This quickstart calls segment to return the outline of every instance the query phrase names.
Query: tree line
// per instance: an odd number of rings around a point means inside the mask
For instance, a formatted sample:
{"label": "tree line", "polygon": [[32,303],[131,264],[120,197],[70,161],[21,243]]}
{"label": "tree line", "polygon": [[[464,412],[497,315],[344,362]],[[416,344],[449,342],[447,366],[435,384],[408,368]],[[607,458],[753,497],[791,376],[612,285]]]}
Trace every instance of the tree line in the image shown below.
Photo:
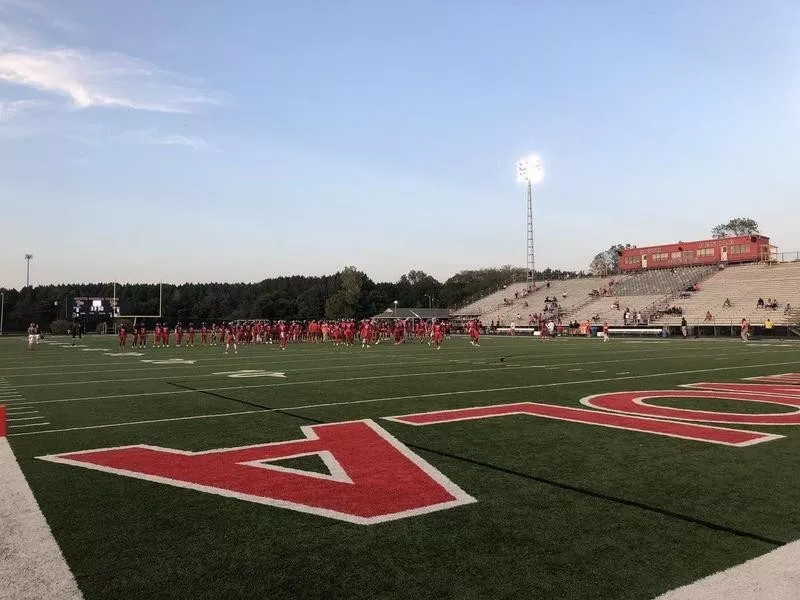
{"label": "tree line", "polygon": [[[526,280],[526,269],[511,266],[461,271],[443,282],[422,271],[412,270],[395,282],[375,282],[355,267],[349,266],[332,275],[318,276],[290,276],[267,279],[257,283],[186,283],[178,285],[166,284],[162,286],[162,320],[172,324],[179,322],[208,323],[241,319],[302,320],[370,317],[393,307],[396,300],[402,308],[457,308],[485,293],[499,289],[504,285]],[[46,329],[58,322],[63,330],[71,322],[74,297],[112,298],[114,283],[84,283],[24,287],[20,290],[4,290],[4,332],[24,331],[31,321]],[[116,295],[122,313],[129,315],[157,315],[159,310],[159,284],[116,284]],[[535,274],[538,280],[577,276],[575,272],[547,269]],[[88,323],[90,331],[96,323]]]}

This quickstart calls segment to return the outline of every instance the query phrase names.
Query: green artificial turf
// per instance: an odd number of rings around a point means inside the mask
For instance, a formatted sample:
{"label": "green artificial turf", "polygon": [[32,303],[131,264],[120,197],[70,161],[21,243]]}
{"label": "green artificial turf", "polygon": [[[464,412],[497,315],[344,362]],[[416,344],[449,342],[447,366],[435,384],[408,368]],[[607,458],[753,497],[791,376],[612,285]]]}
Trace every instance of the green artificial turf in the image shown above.
{"label": "green artificial turf", "polygon": [[[730,341],[558,340],[546,343],[529,338],[485,337],[480,348],[472,348],[464,338],[452,338],[439,352],[418,344],[344,348],[313,344],[290,345],[283,353],[275,346],[243,346],[237,355],[223,356],[220,348],[145,349],[142,356],[119,356],[45,344],[28,353],[21,339],[0,339],[0,376],[23,396],[8,403],[33,407],[48,425],[21,428],[10,422],[9,441],[86,599],[233,598],[648,598],[764,553],[800,536],[800,480],[795,463],[800,450],[800,427],[737,426],[786,437],[748,447],[739,448],[521,415],[415,427],[383,419],[395,415],[528,401],[576,407],[584,396],[623,390],[676,389],[682,384],[714,381],[741,382],[744,377],[800,371],[800,344],[746,344]],[[365,526],[133,478],[38,460],[36,456],[142,443],[194,452],[300,439],[302,426],[371,418],[478,502],[376,525]],[[654,399],[661,406],[744,412],[788,412],[786,407],[715,399]],[[326,473],[318,457],[301,457],[276,463],[283,467]],[[113,337],[84,337],[85,349],[118,352]],[[285,377],[235,378],[223,373],[246,369],[285,373]],[[141,362],[176,358],[196,363],[160,364]]]}

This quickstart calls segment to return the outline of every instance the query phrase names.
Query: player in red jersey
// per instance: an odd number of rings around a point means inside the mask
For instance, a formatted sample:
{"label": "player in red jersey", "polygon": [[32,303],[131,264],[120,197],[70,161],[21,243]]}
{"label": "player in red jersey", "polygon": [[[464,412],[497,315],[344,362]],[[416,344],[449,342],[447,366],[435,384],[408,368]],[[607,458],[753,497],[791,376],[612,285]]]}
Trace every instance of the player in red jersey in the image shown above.
{"label": "player in red jersey", "polygon": [[120,349],[125,350],[127,337],[127,331],[124,325],[119,328],[118,332],[119,340],[119,345]]}
{"label": "player in red jersey", "polygon": [[278,333],[280,349],[285,351],[288,340],[288,329],[286,324],[281,320],[278,325]]}
{"label": "player in red jersey", "polygon": [[233,346],[234,354],[238,354],[238,350],[236,337],[233,325],[227,329],[226,338],[226,344],[224,353],[227,354],[230,347]]}
{"label": "player in red jersey", "polygon": [[154,327],[153,334],[153,338],[152,347],[155,348],[160,347],[161,341],[161,327],[159,323],[156,323]]}
{"label": "player in red jersey", "polygon": [[475,347],[479,347],[480,333],[480,322],[477,320],[472,320],[468,322],[468,330],[470,337],[470,344]]}
{"label": "player in red jersey", "polygon": [[176,347],[181,347],[182,345],[183,334],[183,330],[182,326],[179,322],[175,328],[176,343]]}
{"label": "player in red jersey", "polygon": [[194,328],[193,323],[189,323],[187,347],[194,347],[195,332]]}
{"label": "player in red jersey", "polygon": [[201,330],[201,343],[204,347],[208,345],[208,329],[205,323],[202,323]]}
{"label": "player in red jersey", "polygon": [[395,345],[400,345],[398,344],[404,343],[405,327],[404,322],[399,319],[395,321],[394,328],[394,335]]}
{"label": "player in red jersey", "polygon": [[362,322],[360,331],[360,335],[362,342],[362,349],[366,347],[369,348],[372,337],[372,324],[367,320]]}
{"label": "player in red jersey", "polygon": [[142,323],[139,328],[139,348],[146,349],[147,335],[146,326]]}
{"label": "player in red jersey", "polygon": [[603,341],[605,342],[609,341],[609,325],[607,321],[603,324],[602,332],[603,334]]}
{"label": "player in red jersey", "polygon": [[168,324],[163,324],[161,329],[162,331],[162,347],[170,348],[170,330]]}
{"label": "player in red jersey", "polygon": [[443,328],[442,323],[434,322],[431,328],[431,339],[428,346],[435,346],[437,350],[441,350],[441,344],[443,340]]}

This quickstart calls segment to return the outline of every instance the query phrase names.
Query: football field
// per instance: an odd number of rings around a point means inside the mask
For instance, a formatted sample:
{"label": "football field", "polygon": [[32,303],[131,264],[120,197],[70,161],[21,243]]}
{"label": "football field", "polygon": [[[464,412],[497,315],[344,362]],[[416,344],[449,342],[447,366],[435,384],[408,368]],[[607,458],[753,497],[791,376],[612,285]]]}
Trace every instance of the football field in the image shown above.
{"label": "football field", "polygon": [[74,348],[68,338],[50,337],[29,353],[22,338],[0,338],[0,405],[6,405],[7,440],[83,596],[88,599],[219,598],[471,598],[648,599],[770,552],[800,538],[800,378],[752,379],[800,372],[800,345],[794,343],[685,340],[598,340],[483,337],[480,349],[455,336],[439,352],[417,343],[349,348],[318,344],[240,346],[238,354],[224,355],[220,346],[119,351],[115,337],[86,336]]}

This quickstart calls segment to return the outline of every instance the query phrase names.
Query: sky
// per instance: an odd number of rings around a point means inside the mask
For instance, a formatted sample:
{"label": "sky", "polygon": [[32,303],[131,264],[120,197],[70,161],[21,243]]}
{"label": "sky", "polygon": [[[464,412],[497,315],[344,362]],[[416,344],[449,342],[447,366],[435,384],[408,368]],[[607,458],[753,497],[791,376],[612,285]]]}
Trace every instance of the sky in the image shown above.
{"label": "sky", "polygon": [[534,190],[536,268],[586,269],[594,254],[617,242],[645,245],[706,238],[713,226],[737,216],[754,217],[782,252],[800,250],[800,7],[796,0],[676,0],[670,1],[409,0],[389,3],[370,0],[239,0],[235,2],[180,0],[0,0],[0,288],[25,285],[25,253],[31,253],[31,284],[104,281],[137,282],[257,281],[278,275],[327,274],[353,264],[377,281],[393,281],[414,268],[443,280],[461,269],[526,264],[526,191],[515,179],[515,161],[531,153],[541,155],[546,177]]}

